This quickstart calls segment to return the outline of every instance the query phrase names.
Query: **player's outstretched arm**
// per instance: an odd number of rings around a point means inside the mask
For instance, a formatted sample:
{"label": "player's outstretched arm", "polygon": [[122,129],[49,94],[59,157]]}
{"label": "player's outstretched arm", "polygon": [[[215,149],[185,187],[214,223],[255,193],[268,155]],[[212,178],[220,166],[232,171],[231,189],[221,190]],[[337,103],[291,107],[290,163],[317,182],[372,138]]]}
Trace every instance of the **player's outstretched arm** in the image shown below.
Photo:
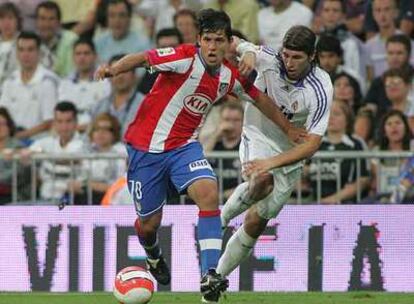
{"label": "player's outstretched arm", "polygon": [[119,60],[111,65],[104,64],[99,67],[95,73],[95,80],[101,80],[105,78],[112,77],[127,71],[133,70],[140,67],[149,67],[149,61],[148,56],[145,52],[136,53],[127,55],[123,57]]}
{"label": "player's outstretched arm", "polygon": [[307,132],[303,129],[294,127],[278,108],[269,96],[261,92],[260,91],[255,99],[255,106],[267,117],[273,122],[281,128],[293,142],[302,142],[308,136]]}
{"label": "player's outstretched arm", "polygon": [[269,158],[250,161],[244,164],[245,171],[244,174],[249,177],[252,174],[259,174],[267,172],[273,169],[278,168],[289,165],[310,157],[317,151],[321,143],[322,137],[319,135],[313,134],[309,134],[305,142],[295,146],[291,149],[280,154]]}

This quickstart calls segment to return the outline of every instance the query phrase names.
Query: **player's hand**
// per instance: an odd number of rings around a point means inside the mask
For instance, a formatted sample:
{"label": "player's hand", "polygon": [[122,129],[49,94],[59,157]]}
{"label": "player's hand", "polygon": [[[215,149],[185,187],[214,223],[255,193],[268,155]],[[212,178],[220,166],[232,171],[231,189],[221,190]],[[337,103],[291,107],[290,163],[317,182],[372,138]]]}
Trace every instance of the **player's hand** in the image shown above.
{"label": "player's hand", "polygon": [[95,80],[102,80],[106,78],[113,77],[114,75],[109,65],[107,64],[101,64],[95,72],[94,77]]}
{"label": "player's hand", "polygon": [[249,178],[253,175],[259,175],[267,172],[273,169],[272,163],[271,160],[267,159],[258,159],[250,161],[249,161],[243,164],[243,172],[242,174],[248,178]]}
{"label": "player's hand", "polygon": [[239,62],[239,66],[238,67],[241,75],[242,75],[246,77],[255,69],[256,63],[256,54],[252,52],[246,52],[242,57]]}
{"label": "player's hand", "polygon": [[295,143],[302,143],[306,140],[309,135],[305,129],[301,128],[291,127],[293,128],[289,128],[287,132],[287,135],[290,140]]}

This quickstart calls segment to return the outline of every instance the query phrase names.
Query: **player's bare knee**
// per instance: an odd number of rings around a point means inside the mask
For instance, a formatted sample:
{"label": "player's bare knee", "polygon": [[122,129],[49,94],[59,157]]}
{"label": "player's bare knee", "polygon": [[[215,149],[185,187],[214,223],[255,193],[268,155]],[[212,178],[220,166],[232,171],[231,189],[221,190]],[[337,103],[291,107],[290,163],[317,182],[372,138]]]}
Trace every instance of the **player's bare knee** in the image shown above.
{"label": "player's bare knee", "polygon": [[253,176],[250,180],[249,183],[249,192],[250,196],[253,200],[258,201],[264,198],[268,195],[273,191],[273,175],[272,175],[268,173],[264,173],[262,174]]}
{"label": "player's bare knee", "polygon": [[200,180],[191,185],[188,192],[190,196],[196,203],[200,210],[208,211],[213,210],[218,210],[218,193],[217,182],[210,180]]}

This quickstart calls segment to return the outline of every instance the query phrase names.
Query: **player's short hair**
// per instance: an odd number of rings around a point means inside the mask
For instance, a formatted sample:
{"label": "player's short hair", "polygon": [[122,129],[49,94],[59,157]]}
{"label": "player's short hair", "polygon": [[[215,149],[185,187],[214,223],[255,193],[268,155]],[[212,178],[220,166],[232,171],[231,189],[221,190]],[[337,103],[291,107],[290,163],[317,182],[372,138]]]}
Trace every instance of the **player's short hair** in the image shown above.
{"label": "player's short hair", "polygon": [[283,44],[282,44],[284,48],[296,51],[301,51],[305,52],[308,56],[312,56],[315,52],[315,48],[316,36],[314,32],[309,28],[305,26],[299,25],[295,25],[297,26],[293,26],[288,30],[283,39]]}
{"label": "player's short hair", "polygon": [[235,36],[246,41],[248,41],[248,38],[240,31],[236,29],[232,29],[232,36]]}
{"label": "player's short hair", "polygon": [[240,101],[225,101],[221,106],[220,111],[220,115],[227,109],[232,110],[236,110],[240,112],[242,116],[244,113],[244,111],[243,106],[242,106]]}
{"label": "player's short hair", "polygon": [[16,126],[8,110],[4,107],[0,107],[0,116],[4,118],[6,121],[7,126],[9,129],[10,137],[14,136],[16,131]]}
{"label": "player's short hair", "polygon": [[316,47],[316,54],[318,55],[322,52],[326,52],[335,53],[338,57],[342,58],[343,54],[343,50],[341,46],[340,42],[335,36],[331,35],[324,34],[319,37]]}
{"label": "player's short hair", "polygon": [[403,45],[407,52],[409,58],[411,54],[411,41],[409,37],[407,35],[403,34],[395,34],[388,38],[386,42],[386,47],[391,43],[399,43]]}
{"label": "player's short hair", "polygon": [[72,112],[75,119],[77,119],[78,111],[74,103],[70,101],[62,101],[58,103],[57,103],[54,109],[54,112]]}
{"label": "player's short hair", "polygon": [[17,39],[18,40],[22,39],[33,40],[35,41],[37,48],[38,49],[40,49],[41,44],[41,40],[39,36],[35,33],[34,32],[30,32],[22,31],[19,35]]}
{"label": "player's short hair", "polygon": [[88,134],[90,140],[92,140],[92,134],[98,129],[98,125],[100,121],[106,121],[110,123],[111,125],[110,130],[113,135],[114,140],[113,144],[114,143],[118,142],[121,138],[121,127],[119,122],[116,117],[108,113],[102,113],[98,115],[95,118],[92,123],[91,128]]}
{"label": "player's short hair", "polygon": [[131,17],[132,15],[132,6],[128,0],[110,0],[107,2],[106,11],[107,12],[110,5],[123,4],[126,6],[128,17]]}
{"label": "player's short hair", "polygon": [[220,30],[224,30],[226,36],[230,41],[232,34],[231,21],[229,16],[223,11],[219,11],[212,9],[204,9],[199,12],[198,16],[199,32],[200,36],[205,33],[216,32]]}
{"label": "player's short hair", "polygon": [[10,2],[7,2],[0,5],[0,18],[2,18],[8,15],[12,15],[16,18],[17,22],[17,29],[21,32],[23,20],[19,9],[15,4]]}
{"label": "player's short hair", "polygon": [[183,43],[183,39],[182,35],[178,30],[177,28],[164,28],[160,30],[159,30],[156,35],[156,39],[155,39],[157,43],[160,38],[167,37],[172,37],[172,36],[176,37],[180,45],[181,44]]}
{"label": "player's short hair", "polygon": [[38,4],[35,10],[35,16],[37,19],[39,12],[39,11],[42,7],[43,8],[47,10],[54,10],[56,14],[56,16],[59,22],[61,21],[61,11],[59,6],[56,2],[52,1],[45,1]]}
{"label": "player's short hair", "polygon": [[80,38],[74,42],[73,47],[74,50],[78,45],[82,45],[84,44],[88,46],[92,51],[92,52],[96,54],[96,49],[95,45],[91,39],[82,37]]}

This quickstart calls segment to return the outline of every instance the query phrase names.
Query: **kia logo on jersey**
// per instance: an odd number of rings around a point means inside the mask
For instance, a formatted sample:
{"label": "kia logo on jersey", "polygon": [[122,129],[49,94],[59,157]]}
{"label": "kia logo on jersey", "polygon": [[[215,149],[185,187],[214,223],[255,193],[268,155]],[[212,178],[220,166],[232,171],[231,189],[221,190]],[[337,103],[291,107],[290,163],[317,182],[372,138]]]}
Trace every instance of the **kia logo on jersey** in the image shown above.
{"label": "kia logo on jersey", "polygon": [[204,114],[209,108],[211,103],[212,103],[209,97],[205,95],[200,93],[196,93],[196,94],[189,95],[184,98],[184,104],[187,110],[188,110],[192,113],[198,115]]}

